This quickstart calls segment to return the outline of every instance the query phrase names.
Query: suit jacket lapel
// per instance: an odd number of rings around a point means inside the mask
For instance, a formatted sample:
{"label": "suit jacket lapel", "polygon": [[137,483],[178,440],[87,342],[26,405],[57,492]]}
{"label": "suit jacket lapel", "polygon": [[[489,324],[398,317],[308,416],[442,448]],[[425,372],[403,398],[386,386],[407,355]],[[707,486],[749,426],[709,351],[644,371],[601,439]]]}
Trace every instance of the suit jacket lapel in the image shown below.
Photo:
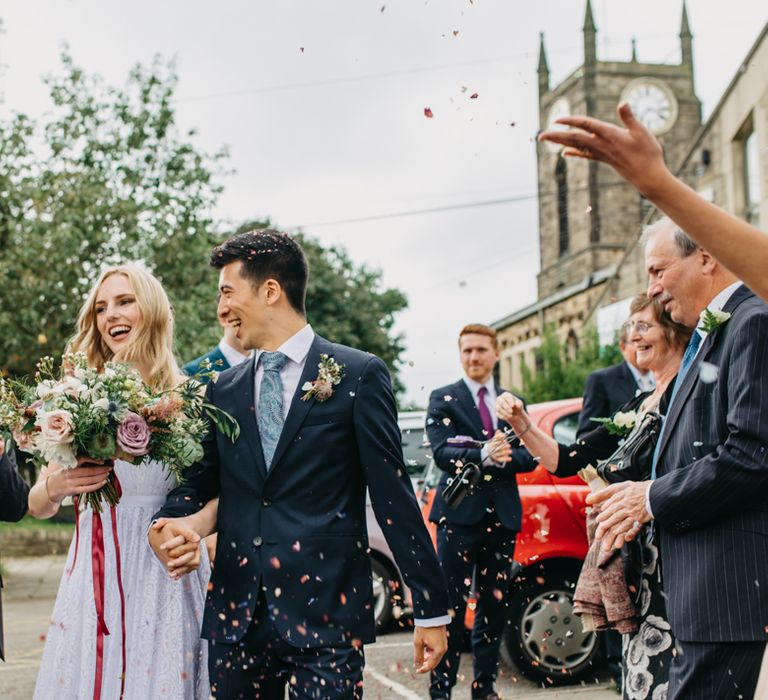
{"label": "suit jacket lapel", "polygon": [[[476,431],[476,434],[471,437],[476,437],[484,435],[484,428],[476,405],[473,397],[469,389],[463,380],[459,380],[454,386],[453,391],[466,414]],[[483,439],[488,439],[493,436],[487,436]]]}
{"label": "suit jacket lapel", "polygon": [[258,428],[256,416],[256,405],[254,397],[255,387],[255,356],[238,367],[239,375],[233,379],[231,389],[235,393],[236,415],[241,427],[240,440],[244,440],[251,452],[255,462],[262,473],[266,474],[266,468]]}
{"label": "suit jacket lapel", "polygon": [[331,344],[320,336],[316,335],[307,355],[304,367],[294,395],[276,447],[271,466],[268,475],[272,474],[279,465],[281,459],[285,453],[287,448],[300,428],[307,414],[317,400],[313,397],[306,401],[301,398],[305,392],[301,389],[305,383],[316,378],[321,354],[326,354],[332,357],[333,353]]}
{"label": "suit jacket lapel", "polygon": [[[701,363],[705,361],[718,339],[722,336],[723,331],[719,328],[708,334],[687,372],[669,409],[668,414],[665,419],[666,428],[662,431],[662,443],[659,449],[659,461],[676,427],[678,419],[699,378],[699,371]],[[746,299],[754,295],[748,288],[743,285],[737,288],[723,308],[725,312],[731,313]]]}

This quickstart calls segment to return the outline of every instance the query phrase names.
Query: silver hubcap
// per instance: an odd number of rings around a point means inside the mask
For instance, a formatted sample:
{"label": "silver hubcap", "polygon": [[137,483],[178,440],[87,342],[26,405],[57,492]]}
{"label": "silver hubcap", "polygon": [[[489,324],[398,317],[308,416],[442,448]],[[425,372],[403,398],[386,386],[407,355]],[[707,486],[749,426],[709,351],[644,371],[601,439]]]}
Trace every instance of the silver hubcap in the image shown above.
{"label": "silver hubcap", "polygon": [[377,621],[383,612],[386,605],[387,605],[386,584],[384,579],[374,571],[372,579],[374,603],[374,616]]}
{"label": "silver hubcap", "polygon": [[573,614],[572,596],[569,592],[554,589],[533,598],[523,613],[521,628],[522,643],[528,655],[537,662],[545,671],[559,672],[577,667],[589,657],[596,643],[596,634],[583,632],[581,620]]}

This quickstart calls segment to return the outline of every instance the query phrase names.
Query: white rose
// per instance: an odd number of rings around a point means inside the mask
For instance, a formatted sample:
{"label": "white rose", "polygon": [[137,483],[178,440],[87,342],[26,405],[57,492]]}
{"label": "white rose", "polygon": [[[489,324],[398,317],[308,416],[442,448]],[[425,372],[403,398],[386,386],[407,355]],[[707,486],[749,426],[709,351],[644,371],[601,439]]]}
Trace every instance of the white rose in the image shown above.
{"label": "white rose", "polygon": [[73,449],[69,445],[53,444],[48,443],[42,449],[43,455],[45,459],[58,465],[65,469],[71,469],[77,467],[77,459]]}
{"label": "white rose", "polygon": [[39,384],[36,389],[36,395],[41,399],[47,399],[54,395],[52,383],[50,380],[45,380]]}
{"label": "white rose", "polygon": [[630,429],[635,426],[637,414],[633,410],[628,412],[617,412],[614,417],[613,421],[618,427]]}
{"label": "white rose", "polygon": [[97,400],[93,403],[94,407],[99,409],[107,413],[109,409],[109,400],[106,398],[102,398]]}

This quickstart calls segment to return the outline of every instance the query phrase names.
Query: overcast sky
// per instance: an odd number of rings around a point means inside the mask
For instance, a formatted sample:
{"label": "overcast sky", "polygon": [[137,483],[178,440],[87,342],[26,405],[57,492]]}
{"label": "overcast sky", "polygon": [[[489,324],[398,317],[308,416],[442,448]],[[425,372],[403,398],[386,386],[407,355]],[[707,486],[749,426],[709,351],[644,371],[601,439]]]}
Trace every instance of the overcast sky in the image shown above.
{"label": "overcast sky", "polygon": [[[538,265],[535,147],[533,141],[538,125],[536,69],[539,31],[544,31],[553,85],[581,63],[584,0],[291,0],[267,1],[136,0],[13,0],[0,3],[6,33],[0,37],[0,62],[7,66],[0,83],[5,99],[1,114],[16,110],[38,117],[49,105],[41,76],[58,68],[61,46],[67,41],[77,64],[121,85],[134,62],[149,62],[156,53],[176,58],[180,80],[176,107],[181,128],[199,128],[198,144],[211,152],[227,144],[236,173],[226,179],[217,216],[231,222],[266,216],[284,230],[300,227],[326,244],[344,244],[355,261],[383,269],[385,282],[406,291],[411,307],[399,317],[399,329],[406,334],[409,364],[403,371],[410,399],[425,404],[429,390],[460,375],[454,337],[467,321],[491,322],[535,300]],[[765,0],[689,0],[688,9],[694,40],[697,92],[708,116],[768,17]],[[640,61],[678,62],[681,3],[676,0],[596,0],[593,5],[598,32],[598,58],[629,60],[631,36],[636,36]],[[416,215],[403,214],[428,209],[445,209]]]}

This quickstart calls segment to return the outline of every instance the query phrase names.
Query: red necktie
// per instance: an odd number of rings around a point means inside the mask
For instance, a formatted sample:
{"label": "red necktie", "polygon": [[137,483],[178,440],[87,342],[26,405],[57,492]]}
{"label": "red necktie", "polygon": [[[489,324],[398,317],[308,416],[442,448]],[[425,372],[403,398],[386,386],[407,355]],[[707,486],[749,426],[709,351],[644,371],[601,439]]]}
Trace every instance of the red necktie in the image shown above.
{"label": "red necktie", "polygon": [[488,392],[487,388],[483,386],[478,391],[478,408],[481,420],[487,439],[490,439],[494,434],[494,422],[486,402],[485,398]]}

